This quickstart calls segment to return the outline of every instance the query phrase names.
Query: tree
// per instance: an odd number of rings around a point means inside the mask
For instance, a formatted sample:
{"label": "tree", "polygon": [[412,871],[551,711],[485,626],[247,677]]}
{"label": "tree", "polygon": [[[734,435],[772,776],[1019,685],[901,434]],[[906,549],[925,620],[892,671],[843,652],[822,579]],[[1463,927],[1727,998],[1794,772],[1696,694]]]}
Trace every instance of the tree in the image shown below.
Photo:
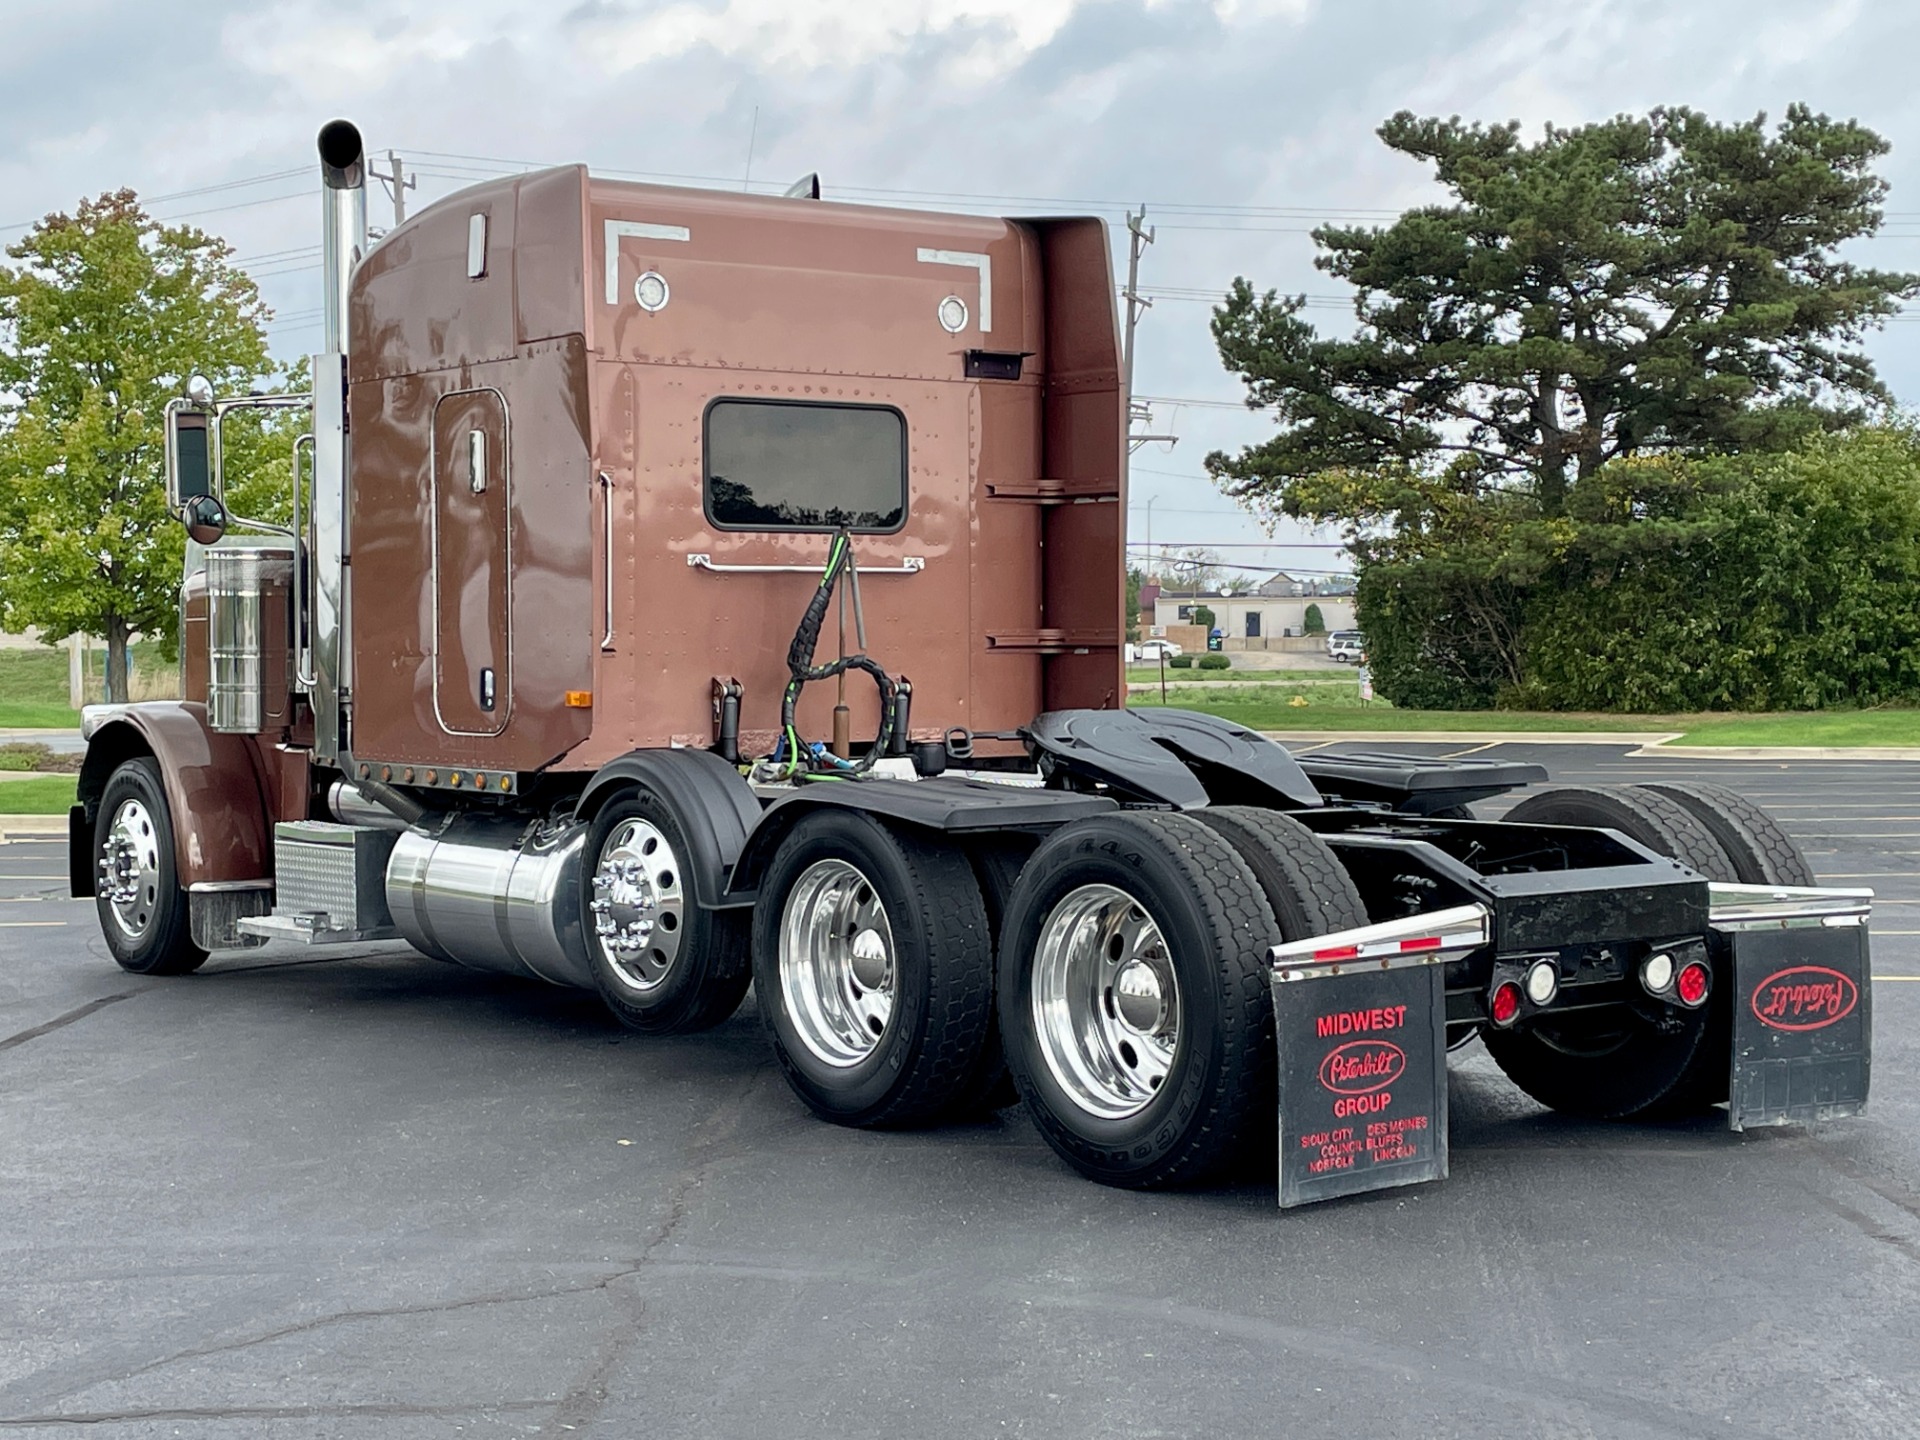
{"label": "tree", "polygon": [[1464,485],[1531,491],[1544,515],[1560,514],[1570,478],[1645,449],[1784,448],[1815,429],[1840,427],[1889,398],[1857,344],[1863,333],[1920,291],[1920,276],[1868,270],[1836,258],[1835,247],[1878,230],[1886,186],[1870,167],[1890,147],[1871,130],[1793,106],[1771,137],[1764,118],[1725,126],[1685,108],[1547,132],[1536,145],[1523,143],[1517,122],[1489,127],[1398,114],[1378,131],[1390,148],[1431,163],[1455,203],[1412,209],[1386,229],[1327,226],[1315,230],[1319,268],[1356,286],[1357,335],[1322,339],[1300,315],[1306,297],[1281,299],[1238,278],[1212,323],[1223,361],[1283,423],[1281,434],[1234,457],[1210,455],[1208,467],[1234,494],[1285,509],[1292,481],[1327,471],[1454,467]]}
{"label": "tree", "polygon": [[1140,566],[1129,564],[1126,570],[1125,615],[1124,620],[1126,641],[1130,644],[1137,643],[1140,639],[1139,617],[1141,610],[1141,589],[1147,578],[1146,573]]}
{"label": "tree", "polygon": [[[164,407],[194,371],[206,375],[222,393],[243,392],[272,371],[262,327],[269,314],[225,242],[190,227],[167,227],[148,216],[129,189],[82,202],[74,215],[50,214],[6,252],[20,267],[0,267],[0,615],[11,626],[37,625],[53,639],[84,631],[106,639],[111,699],[125,700],[126,648],[133,632],[150,633],[170,649],[175,638],[185,535],[166,512],[164,488]],[[255,476],[271,463],[282,476],[274,427],[241,420],[227,424],[229,480],[256,505],[270,504]]]}
{"label": "tree", "polygon": [[1204,605],[1198,605],[1193,607],[1190,613],[1190,623],[1201,627],[1210,634],[1215,625],[1217,617],[1211,609]]}
{"label": "tree", "polygon": [[[1525,684],[1523,628],[1537,595],[1588,583],[1581,533],[1593,519],[1569,504],[1576,488],[1593,494],[1604,466],[1641,455],[1785,450],[1881,410],[1889,399],[1858,341],[1920,287],[1920,276],[1868,270],[1837,258],[1838,246],[1878,230],[1886,188],[1871,166],[1889,147],[1872,131],[1794,106],[1770,132],[1764,117],[1727,126],[1680,108],[1521,138],[1517,124],[1485,127],[1398,114],[1378,132],[1392,149],[1430,164],[1452,201],[1411,210],[1387,228],[1320,227],[1318,267],[1356,286],[1356,334],[1323,338],[1301,317],[1305,297],[1282,299],[1239,278],[1212,322],[1222,359],[1282,426],[1271,440],[1206,463],[1224,489],[1258,509],[1347,527],[1358,559],[1357,604],[1381,691],[1398,704],[1489,705]],[[1629,544],[1681,544],[1688,524],[1681,505]]]}
{"label": "tree", "polygon": [[1325,634],[1325,624],[1323,614],[1317,603],[1310,603],[1306,606],[1303,618],[1303,631],[1307,636]]}

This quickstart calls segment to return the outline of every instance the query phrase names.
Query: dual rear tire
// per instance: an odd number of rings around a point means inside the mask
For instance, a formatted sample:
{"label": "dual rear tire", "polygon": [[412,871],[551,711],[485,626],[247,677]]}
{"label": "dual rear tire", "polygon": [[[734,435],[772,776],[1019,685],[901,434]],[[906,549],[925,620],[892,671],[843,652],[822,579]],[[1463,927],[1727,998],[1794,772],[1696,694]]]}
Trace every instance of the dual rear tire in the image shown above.
{"label": "dual rear tire", "polygon": [[[1695,1113],[1727,1099],[1731,1057],[1733,977],[1716,967],[1712,994],[1696,1012],[1667,1007],[1658,1016],[1623,1008],[1541,1019],[1518,1031],[1485,1030],[1483,1037],[1489,1054],[1522,1091],[1553,1110],[1594,1119],[1663,1119]],[[1507,822],[1610,828],[1714,881],[1760,884],[1814,884],[1813,872],[1796,844],[1768,814],[1732,792],[1702,783],[1614,787],[1560,786],[1530,794],[1506,814]]]}

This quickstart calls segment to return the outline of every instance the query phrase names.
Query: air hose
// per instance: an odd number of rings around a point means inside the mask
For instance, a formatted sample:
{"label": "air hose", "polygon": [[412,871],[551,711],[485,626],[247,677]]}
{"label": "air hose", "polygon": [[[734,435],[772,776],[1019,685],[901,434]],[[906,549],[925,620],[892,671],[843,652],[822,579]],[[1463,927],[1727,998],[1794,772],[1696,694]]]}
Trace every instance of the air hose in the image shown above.
{"label": "air hose", "polygon": [[[781,748],[774,753],[776,761],[784,758],[787,776],[809,780],[864,773],[887,751],[895,716],[895,681],[864,652],[845,656],[821,666],[812,664],[819,636],[836,588],[843,576],[850,576],[857,618],[859,613],[858,582],[850,533],[845,527],[835,533],[826,567],[791,643],[787,659],[790,678],[783,696],[781,715]],[[795,721],[796,704],[805,684],[839,676],[850,670],[862,670],[874,679],[880,694],[880,726],[873,745],[861,756],[847,760],[819,755],[801,740]],[[859,624],[864,646],[864,621]]]}

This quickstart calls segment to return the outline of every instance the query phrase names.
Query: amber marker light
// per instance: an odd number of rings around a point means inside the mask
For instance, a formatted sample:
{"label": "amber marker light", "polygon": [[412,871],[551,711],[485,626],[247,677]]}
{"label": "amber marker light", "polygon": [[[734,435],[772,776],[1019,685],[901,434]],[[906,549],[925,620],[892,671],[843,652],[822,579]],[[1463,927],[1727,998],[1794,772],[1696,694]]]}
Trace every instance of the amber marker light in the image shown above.
{"label": "amber marker light", "polygon": [[589,690],[574,690],[565,692],[564,700],[566,708],[591,708],[593,703],[593,693]]}

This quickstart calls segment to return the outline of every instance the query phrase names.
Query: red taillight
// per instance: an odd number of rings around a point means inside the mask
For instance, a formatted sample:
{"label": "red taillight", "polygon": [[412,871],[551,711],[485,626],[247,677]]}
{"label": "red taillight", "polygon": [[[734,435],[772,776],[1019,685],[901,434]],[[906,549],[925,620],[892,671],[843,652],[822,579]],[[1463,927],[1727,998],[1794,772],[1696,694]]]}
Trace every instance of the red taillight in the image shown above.
{"label": "red taillight", "polygon": [[1681,1003],[1689,1007],[1696,1007],[1704,1001],[1708,993],[1710,980],[1708,966],[1698,961],[1693,961],[1682,967],[1675,980],[1675,992]]}
{"label": "red taillight", "polygon": [[1504,981],[1496,987],[1491,998],[1490,1012],[1493,1023],[1500,1026],[1512,1024],[1520,1009],[1522,997],[1520,987],[1512,981]]}

